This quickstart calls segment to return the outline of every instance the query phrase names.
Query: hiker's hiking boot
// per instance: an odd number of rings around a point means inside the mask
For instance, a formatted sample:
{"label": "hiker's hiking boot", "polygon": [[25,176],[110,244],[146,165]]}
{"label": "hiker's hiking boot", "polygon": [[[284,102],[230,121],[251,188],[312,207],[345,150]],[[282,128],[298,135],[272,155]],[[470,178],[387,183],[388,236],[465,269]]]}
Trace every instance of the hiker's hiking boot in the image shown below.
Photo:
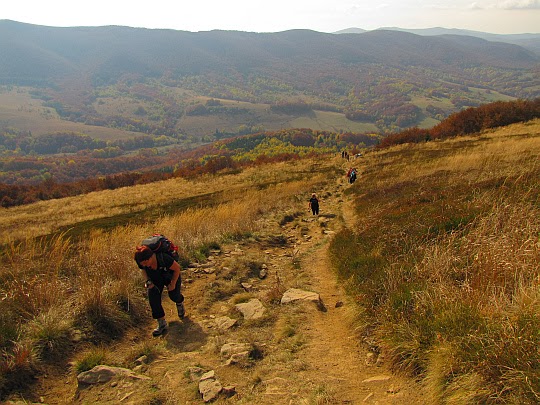
{"label": "hiker's hiking boot", "polygon": [[158,320],[158,326],[153,330],[152,334],[154,337],[162,335],[166,330],[168,326],[167,322],[164,320]]}
{"label": "hiker's hiking boot", "polygon": [[184,319],[185,315],[185,309],[183,301],[182,303],[176,303],[178,315],[180,319]]}

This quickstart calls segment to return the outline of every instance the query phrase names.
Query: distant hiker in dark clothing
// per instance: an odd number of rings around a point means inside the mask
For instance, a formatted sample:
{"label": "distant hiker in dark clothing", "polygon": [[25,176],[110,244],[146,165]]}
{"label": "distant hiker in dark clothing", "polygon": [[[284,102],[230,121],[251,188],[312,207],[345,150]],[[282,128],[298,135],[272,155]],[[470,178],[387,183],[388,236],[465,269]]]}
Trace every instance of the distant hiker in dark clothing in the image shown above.
{"label": "distant hiker in dark clothing", "polygon": [[314,215],[318,215],[319,213],[319,201],[315,193],[313,193],[309,201],[309,207]]}
{"label": "distant hiker in dark clothing", "polygon": [[176,303],[178,314],[181,320],[185,317],[184,298],[180,291],[181,287],[180,266],[172,257],[167,254],[161,253],[154,253],[147,245],[137,246],[134,256],[135,261],[140,269],[145,280],[145,285],[152,313],[152,317],[158,321],[158,325],[153,331],[153,336],[158,336],[164,333],[168,326],[165,317],[165,313],[162,306],[162,293],[166,285],[169,298]]}

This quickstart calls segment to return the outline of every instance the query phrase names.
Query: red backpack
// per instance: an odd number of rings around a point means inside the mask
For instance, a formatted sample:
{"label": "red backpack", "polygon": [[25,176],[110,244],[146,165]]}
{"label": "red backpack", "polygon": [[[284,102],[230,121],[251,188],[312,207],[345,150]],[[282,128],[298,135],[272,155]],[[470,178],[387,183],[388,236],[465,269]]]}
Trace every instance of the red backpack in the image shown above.
{"label": "red backpack", "polygon": [[167,254],[172,257],[175,261],[179,262],[179,257],[178,248],[175,244],[162,234],[155,234],[150,237],[143,240],[141,244],[147,246],[155,253],[163,253]]}

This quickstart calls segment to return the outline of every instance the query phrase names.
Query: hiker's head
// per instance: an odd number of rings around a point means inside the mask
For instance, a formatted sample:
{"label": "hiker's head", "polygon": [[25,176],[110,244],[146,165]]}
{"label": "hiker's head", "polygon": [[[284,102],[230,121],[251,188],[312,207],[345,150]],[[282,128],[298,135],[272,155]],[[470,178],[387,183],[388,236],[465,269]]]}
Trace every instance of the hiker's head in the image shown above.
{"label": "hiker's head", "polygon": [[316,196],[317,198],[316,193],[312,193],[312,197],[316,198]]}
{"label": "hiker's head", "polygon": [[151,258],[154,254],[154,252],[147,246],[143,245],[141,246],[137,246],[135,251],[134,258],[134,259],[139,267],[141,268],[143,267],[142,263],[145,262]]}

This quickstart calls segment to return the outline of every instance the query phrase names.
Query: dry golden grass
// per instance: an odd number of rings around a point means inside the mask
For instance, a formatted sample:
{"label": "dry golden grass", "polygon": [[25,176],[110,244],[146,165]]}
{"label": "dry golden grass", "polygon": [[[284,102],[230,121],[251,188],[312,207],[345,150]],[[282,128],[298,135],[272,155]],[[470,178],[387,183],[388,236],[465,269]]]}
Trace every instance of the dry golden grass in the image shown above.
{"label": "dry golden grass", "polygon": [[[0,244],[4,244],[53,233],[81,222],[127,214],[134,214],[152,207],[156,208],[183,199],[215,193],[223,193],[223,197],[209,196],[209,200],[220,198],[223,202],[253,198],[252,205],[258,204],[263,211],[267,205],[271,206],[279,201],[273,194],[296,193],[304,193],[322,179],[316,175],[311,179],[290,183],[290,178],[300,177],[304,171],[310,171],[311,161],[272,164],[263,170],[259,168],[250,168],[237,175],[207,176],[193,180],[186,180],[180,178],[132,187],[97,192],[56,200],[45,201],[23,206],[0,209]],[[253,191],[252,188],[265,187],[272,184],[276,184],[265,191]],[[228,210],[234,215],[233,209]],[[156,218],[147,218],[151,221]]]}
{"label": "dry golden grass", "polygon": [[397,183],[432,175],[439,172],[448,171],[453,173],[452,180],[456,182],[466,182],[488,180],[502,176],[509,177],[531,170],[531,165],[536,168],[540,163],[540,118],[525,124],[516,124],[500,129],[494,129],[485,132],[480,136],[457,137],[449,140],[432,142],[421,144],[405,144],[394,147],[389,150],[379,151],[368,155],[369,165],[377,166],[381,182],[380,186],[384,186],[384,182]]}
{"label": "dry golden grass", "polygon": [[[263,227],[275,211],[307,199],[307,195],[326,179],[319,171],[321,163],[306,161],[274,164],[250,169],[235,175],[209,176],[190,181],[181,179],[45,202],[0,211],[4,264],[0,272],[0,345],[5,355],[0,362],[1,380],[7,375],[23,379],[34,371],[33,365],[59,354],[69,343],[73,329],[81,329],[89,341],[106,342],[121,336],[147,313],[147,304],[140,290],[140,274],[133,260],[134,247],[151,233],[162,232],[178,244],[186,257],[192,257],[200,247],[255,233]],[[166,205],[172,201],[209,193],[209,206],[189,208],[152,217],[144,212],[147,207]],[[107,230],[85,226],[74,241],[63,232],[45,239],[39,237],[57,232],[61,227],[70,226],[75,230],[83,223],[98,218],[109,219],[114,226]],[[142,211],[140,225],[121,224],[114,216]],[[217,294],[238,293],[238,280],[224,281]],[[103,358],[90,353],[81,366]],[[13,374],[23,364],[25,372],[17,376]],[[305,174],[315,168],[315,173],[307,180]]]}
{"label": "dry golden grass", "polygon": [[540,119],[488,131],[478,135],[412,145],[404,145],[368,154],[362,162],[361,176],[355,189],[358,221],[354,231],[338,235],[333,244],[334,256],[343,276],[352,280],[352,289],[366,306],[375,334],[397,368],[422,376],[434,403],[464,404],[477,403],[537,403],[540,399],[540,356],[537,348],[540,343],[540,312],[538,288],[540,281],[540,208],[538,201],[540,194]]}

